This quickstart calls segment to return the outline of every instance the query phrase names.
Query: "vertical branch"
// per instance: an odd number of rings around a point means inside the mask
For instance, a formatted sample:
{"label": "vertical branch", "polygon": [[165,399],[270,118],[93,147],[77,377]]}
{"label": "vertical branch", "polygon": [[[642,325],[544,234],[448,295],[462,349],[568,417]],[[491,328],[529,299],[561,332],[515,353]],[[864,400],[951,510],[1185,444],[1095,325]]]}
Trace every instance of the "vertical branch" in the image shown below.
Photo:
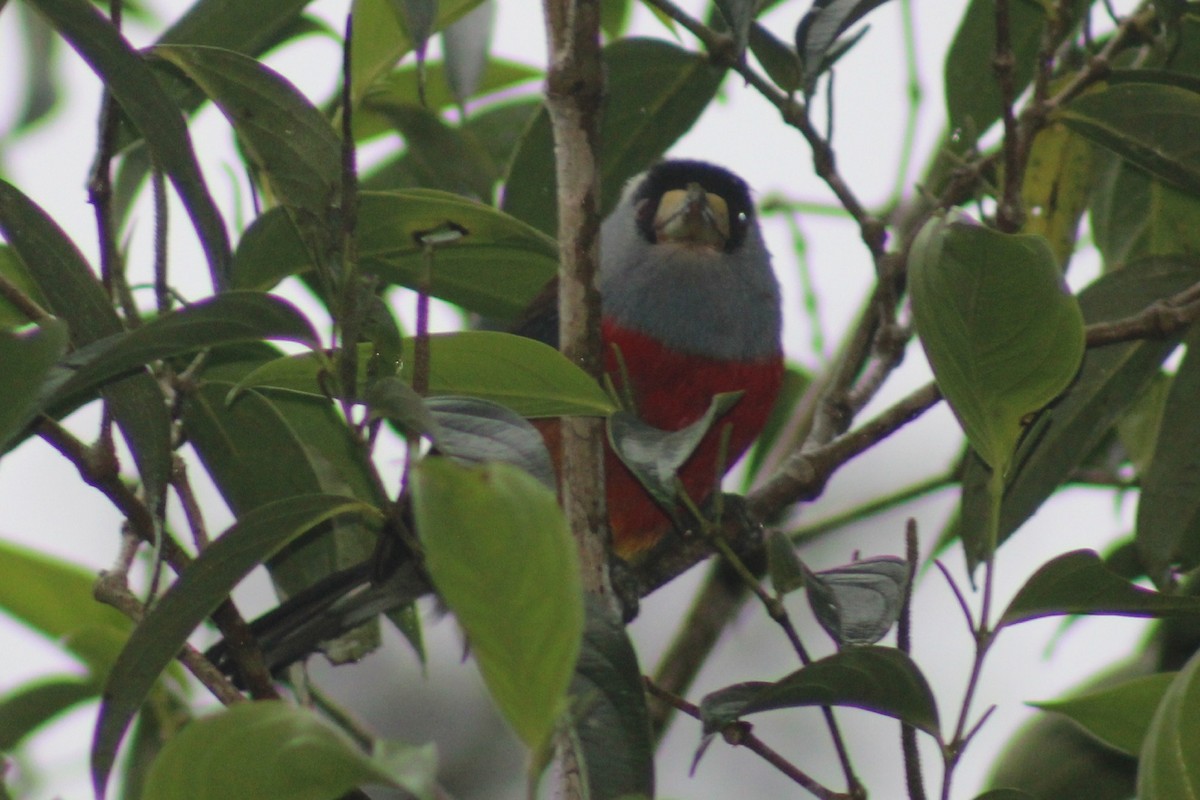
{"label": "vertical branch", "polygon": [[[598,380],[603,372],[600,331],[600,301],[596,280],[599,252],[599,116],[604,83],[599,38],[600,0],[543,0],[550,57],[547,74],[546,99],[555,141],[560,253],[559,281],[560,345],[564,354]],[[605,436],[602,419],[581,417],[562,420],[561,480],[564,506],[579,547],[586,589],[613,602],[608,572],[608,533],[603,474]]]}
{"label": "vertical branch", "polygon": [[993,59],[993,68],[1001,96],[1004,137],[1003,141],[1004,173],[1002,193],[997,211],[997,225],[1000,230],[1010,233],[1020,230],[1023,215],[1020,192],[1023,166],[1021,137],[1013,107],[1015,99],[1015,57],[1012,46],[1009,0],[995,0],[995,47]]}

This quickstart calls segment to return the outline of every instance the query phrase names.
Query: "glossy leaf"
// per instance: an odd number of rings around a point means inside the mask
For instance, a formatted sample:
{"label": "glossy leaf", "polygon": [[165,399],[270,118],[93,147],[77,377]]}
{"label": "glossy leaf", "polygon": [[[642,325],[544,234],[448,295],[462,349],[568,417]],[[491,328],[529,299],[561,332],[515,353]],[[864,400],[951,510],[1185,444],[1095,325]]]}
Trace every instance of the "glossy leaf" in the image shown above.
{"label": "glossy leaf", "polygon": [[1128,800],[1135,797],[1135,782],[1136,760],[1103,744],[1064,716],[1043,713],[1019,730],[1005,746],[992,768],[987,785],[994,787],[1008,787],[1021,790],[1037,799],[1085,797],[1089,800]]}
{"label": "glossy leaf", "polygon": [[1187,352],[1177,370],[1166,398],[1152,460],[1142,479],[1137,513],[1136,542],[1139,555],[1150,577],[1159,585],[1169,580],[1168,574],[1174,564],[1187,571],[1200,562],[1200,543],[1196,540],[1200,527],[1200,421],[1197,417],[1195,401],[1200,389],[1200,332],[1192,332],[1186,337]]}
{"label": "glossy leaf", "polygon": [[654,746],[651,738],[645,691],[637,656],[623,624],[597,599],[589,597],[586,604],[587,618],[583,641],[570,690],[572,701],[570,732],[580,748],[588,798],[654,797]]}
{"label": "glossy leaf", "polygon": [[935,218],[924,227],[914,243],[909,261],[909,283],[915,324],[941,390],[964,429],[971,446],[993,470],[1006,473],[1026,417],[1056,398],[1075,377],[1084,351],[1083,318],[1077,302],[1064,287],[1052,252],[1041,237],[1005,235],[962,219]]}
{"label": "glossy leaf", "polygon": [[462,460],[477,462],[491,461],[511,464],[530,474],[550,490],[557,491],[557,478],[550,455],[539,431],[525,419],[504,406],[479,399],[448,396],[428,399],[426,403],[436,427],[434,442],[440,453]]}
{"label": "glossy leaf", "polygon": [[[549,417],[569,415],[604,415],[616,410],[612,400],[591,378],[549,346],[528,338],[497,332],[472,331],[430,335],[429,396],[464,395],[501,404],[526,417]],[[237,391],[253,388],[281,390],[325,397],[319,377],[323,362],[314,354],[287,357],[271,362],[248,374],[237,386]],[[406,339],[403,346],[400,376],[411,383],[414,340]]]}
{"label": "glossy leaf", "polygon": [[[351,92],[353,101],[356,106],[372,84],[394,67],[401,57],[415,49],[416,37],[402,26],[392,7],[393,0],[355,0],[352,6],[352,33],[354,44],[352,51],[351,73],[353,77]],[[427,26],[429,34],[442,30],[479,4],[483,0],[440,0],[437,5],[437,13],[431,24]]]}
{"label": "glossy leaf", "polygon": [[1175,673],[1157,673],[1150,675],[1137,677],[1109,686],[1055,700],[1029,704],[1040,709],[1064,714],[1109,746],[1134,756],[1141,750],[1145,736],[1156,709],[1174,678]]}
{"label": "glossy leaf", "polygon": [[230,270],[232,289],[269,291],[287,276],[303,274],[313,269],[312,260],[286,210],[282,208],[274,208],[258,216],[243,233],[238,243]]}
{"label": "glossy leaf", "polygon": [[55,399],[97,387],[117,376],[155,361],[221,345],[270,339],[288,340],[316,347],[320,341],[310,322],[289,302],[268,294],[235,291],[226,292],[172,312],[116,337],[110,337],[74,354],[64,363],[65,382],[55,387]]}
{"label": "glossy leaf", "polygon": [[484,72],[490,59],[488,57],[496,10],[495,4],[489,2],[481,4],[453,24],[447,27],[443,33],[443,40],[447,78],[458,105],[462,106],[477,92]]}
{"label": "glossy leaf", "polygon": [[[11,248],[0,243],[0,275],[35,302],[44,307],[45,301],[24,264]],[[0,331],[21,326],[33,321],[4,297],[0,296]]]}
{"label": "glossy leaf", "polygon": [[163,90],[152,72],[133,48],[95,7],[84,0],[31,0],[33,4],[96,72],[149,145],[155,161],[172,182],[191,218],[206,256],[214,287],[224,286],[230,256],[228,238],[222,217],[211,197],[200,171],[187,129],[177,108]]}
{"label": "glossy leaf", "polygon": [[740,400],[741,392],[716,394],[703,417],[680,430],[668,431],[651,426],[632,413],[618,410],[608,418],[608,438],[613,450],[659,504],[667,508],[674,508],[678,499],[677,480],[678,473],[716,422]]}
{"label": "glossy leaf", "polygon": [[997,623],[1000,627],[1043,617],[1072,614],[1156,617],[1178,614],[1200,614],[1200,597],[1159,594],[1131,583],[1107,568],[1098,554],[1091,550],[1076,550],[1054,558],[1036,571],[1016,594]]}
{"label": "glossy leaf", "polygon": [[[418,82],[418,69],[412,65],[404,65],[377,80],[364,95],[362,107],[354,119],[355,140],[364,140],[391,130],[392,126],[385,118],[373,111],[378,106],[419,105]],[[531,83],[541,76],[541,72],[533,67],[502,59],[492,58],[487,60],[477,80],[475,89],[468,99],[498,92],[523,83]],[[425,64],[425,107],[436,111],[454,106],[458,101],[451,85],[447,65],[441,62]]]}
{"label": "glossy leaf", "polygon": [[[1176,345],[1176,339],[1138,341],[1090,350],[1074,383],[1059,401],[1039,417],[1039,434],[1027,436],[1018,449],[1015,474],[1010,476],[1001,510],[1000,542],[1013,533],[1070,475],[1107,434]],[[1145,259],[1101,278],[1080,294],[1080,306],[1089,325],[1136,314],[1160,298],[1168,297],[1200,279],[1200,272],[1192,261],[1181,259]],[[963,477],[962,510],[957,532],[968,545],[968,557],[978,558],[980,554],[970,549],[970,543],[980,541],[985,527],[987,468],[977,459],[969,459]]]}
{"label": "glossy leaf", "polygon": [[857,646],[873,644],[885,636],[899,617],[908,578],[908,565],[903,559],[885,556],[860,560],[846,566],[805,575],[805,588],[810,604],[819,623],[839,646]]}
{"label": "glossy leaf", "polygon": [[[664,154],[693,124],[715,95],[725,73],[706,58],[666,42],[648,39],[621,39],[607,46],[602,53],[608,82],[602,108],[600,139],[606,143],[600,156],[601,214],[605,214],[616,205],[625,183]],[[504,211],[553,236],[557,228],[556,179],[553,155],[553,139],[548,116],[544,110],[532,123],[510,165],[503,202]]]}
{"label": "glossy leaf", "polygon": [[148,800],[222,800],[239,797],[261,800],[329,800],[342,796],[359,785],[370,784],[398,787],[423,800],[431,799],[436,772],[436,757],[432,747],[380,747],[374,754],[366,754],[348,735],[332,727],[313,711],[278,701],[239,704],[195,721],[171,738],[151,765],[142,797]]}
{"label": "glossy leaf", "polygon": [[227,598],[234,587],[252,570],[291,541],[325,520],[345,513],[377,513],[374,508],[352,498],[333,495],[309,495],[278,500],[249,512],[203,551],[160,598],[134,630],[108,676],[92,749],[92,777],[97,796],[101,799],[123,735],[159,675],[176,656],[193,631]]}
{"label": "glossy leaf", "polygon": [[23,333],[11,333],[0,330],[0,364],[4,365],[0,373],[0,396],[5,400],[0,406],[0,450],[30,423],[39,409],[38,390],[48,373],[68,347],[68,330],[66,324],[55,320],[48,320],[44,325]]}
{"label": "glossy leaf", "polygon": [[375,97],[369,101],[372,110],[402,137],[405,149],[400,157],[372,172],[362,188],[370,190],[420,189],[445,191],[466,198],[491,198],[494,184],[500,179],[500,170],[490,159],[484,146],[468,132],[447,122],[437,113],[414,103],[398,103]]}
{"label": "glossy leaf", "polygon": [[713,6],[718,10],[729,33],[733,39],[734,49],[732,55],[734,59],[742,59],[748,43],[750,28],[754,20],[759,5],[757,0],[714,0]]}
{"label": "glossy leaf", "polygon": [[749,47],[767,75],[782,91],[789,93],[796,91],[802,84],[802,67],[801,62],[794,48],[781,40],[759,23],[755,22],[750,29]]}
{"label": "glossy leaf", "polygon": [[1097,151],[1096,186],[1092,193],[1091,226],[1096,244],[1104,258],[1106,272],[1120,268],[1131,262],[1150,256],[1178,256],[1200,251],[1200,198],[1155,178],[1143,170],[1116,156]]}
{"label": "glossy leaf", "polygon": [[101,690],[98,681],[71,676],[44,678],[17,688],[0,698],[0,751],[13,752],[25,738],[56,717],[77,705],[95,698]]}
{"label": "glossy leaf", "polygon": [[771,530],[766,533],[766,548],[768,573],[774,593],[780,597],[803,586],[805,581],[804,566],[797,555],[795,546],[787,535],[777,530]]}
{"label": "glossy leaf", "polygon": [[1159,704],[1144,741],[1138,762],[1137,797],[1141,800],[1176,800],[1200,796],[1200,735],[1194,723],[1200,713],[1200,653],[1192,657],[1171,683]]}
{"label": "glossy leaf", "polygon": [[503,463],[467,469],[439,457],[422,460],[412,475],[414,512],[429,574],[439,594],[462,626],[482,675],[498,708],[526,745],[536,752],[545,744],[563,710],[584,627],[582,589],[575,546],[554,493],[525,472]]}
{"label": "glossy leaf", "polygon": [[[49,311],[68,323],[72,345],[81,347],[107,336],[121,333],[123,328],[100,282],[81,253],[54,220],[15,187],[0,179],[0,230],[12,250],[24,264],[46,302]],[[106,395],[109,407],[131,449],[151,507],[155,507],[166,484],[171,465],[170,423],[161,390],[149,375],[136,375],[109,388]]]}
{"label": "glossy leaf", "polygon": [[1094,180],[1092,146],[1081,137],[1059,123],[1042,129],[1034,138],[1026,165],[1021,188],[1021,196],[1026,215],[1022,233],[1041,235],[1050,244],[1060,268],[1066,265],[1074,251],[1080,219],[1086,209]]}
{"label": "glossy leaf", "polygon": [[[183,429],[225,500],[239,519],[259,508],[289,498],[325,492],[351,494],[363,500],[378,502],[361,451],[353,442],[343,422],[327,402],[284,396],[268,399],[250,392],[228,405],[225,400],[233,384],[219,378],[239,374],[237,369],[206,371],[203,384],[184,398]],[[291,545],[272,559],[269,568],[274,582],[286,595],[296,593],[339,569],[354,565],[371,555],[377,535],[358,519],[335,520],[317,534]],[[370,635],[361,645],[368,651],[378,644]]]}
{"label": "glossy leaf", "polygon": [[812,92],[817,79],[836,57],[835,53],[839,37],[871,11],[883,4],[887,0],[816,0],[797,26],[795,37],[797,52],[801,60],[806,91]]}
{"label": "glossy leaf", "polygon": [[325,222],[327,209],[338,199],[341,174],[341,151],[339,138],[326,118],[285,78],[249,57],[233,51],[215,47],[166,45],[154,48],[153,54],[179,68],[216,104],[237,132],[241,147],[269,185],[272,195],[282,204],[317,221]]}
{"label": "glossy leaf", "polygon": [[1200,118],[1200,92],[1162,83],[1117,83],[1102,91],[1084,94],[1068,104],[1058,116],[1062,122],[1086,138],[1108,149],[1158,178],[1194,194],[1200,192],[1200,161],[1194,150],[1194,132]]}
{"label": "glossy leaf", "polygon": [[389,282],[416,288],[424,268],[423,234],[451,227],[457,229],[460,237],[434,249],[430,262],[431,269],[429,293],[487,316],[511,317],[521,311],[557,270],[557,244],[514,219],[490,207],[437,191],[412,190],[398,193],[362,194],[359,215],[359,251],[362,267]]}
{"label": "glossy leaf", "polygon": [[774,683],[754,682],[734,685],[708,695],[700,702],[705,731],[713,732],[746,715],[762,711],[809,706],[851,706],[894,717],[934,736],[938,735],[939,725],[936,704],[926,679],[909,657],[895,649],[873,646],[865,646],[841,651],[811,664]]}
{"label": "glossy leaf", "polygon": [[1004,788],[987,791],[977,796],[974,800],[1038,800],[1034,796],[1024,791],[1017,789]]}
{"label": "glossy leaf", "polygon": [[12,543],[0,541],[0,607],[9,617],[17,620],[51,641],[58,642],[65,650],[85,664],[96,679],[105,675],[119,652],[133,624],[114,609],[95,600],[93,593],[95,574],[79,566],[61,561]]}

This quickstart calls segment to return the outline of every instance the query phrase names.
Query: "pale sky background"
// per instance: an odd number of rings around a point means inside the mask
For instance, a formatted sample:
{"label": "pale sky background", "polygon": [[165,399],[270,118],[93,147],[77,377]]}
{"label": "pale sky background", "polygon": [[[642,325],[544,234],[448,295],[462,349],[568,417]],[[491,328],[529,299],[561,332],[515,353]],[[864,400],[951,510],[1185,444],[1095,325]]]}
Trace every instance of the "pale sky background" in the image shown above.
{"label": "pale sky background", "polygon": [[[342,693],[357,688],[356,710],[392,735],[437,740],[448,772],[453,769],[455,745],[509,736],[492,716],[472,663],[460,661],[460,645],[452,622],[428,617],[431,654],[427,678],[400,644],[356,667],[335,670]],[[973,798],[1000,744],[1032,713],[1021,702],[1049,698],[1128,651],[1145,629],[1144,622],[1108,618],[1074,625],[1062,636],[1057,619],[1030,623],[1005,631],[987,663],[974,714],[995,703],[1000,706],[970,748],[955,780],[954,798]],[[843,176],[867,204],[881,202],[892,189],[907,105],[899,1],[870,15],[871,31],[837,69],[835,144]],[[120,520],[112,508],[45,444],[33,440],[0,462],[0,535],[91,568],[104,569],[114,557]],[[832,195],[812,174],[810,152],[798,133],[780,124],[777,113],[733,75],[725,83],[725,94],[670,153],[716,161],[739,171],[763,198],[776,193],[828,204]],[[85,253],[94,257],[95,238],[83,183],[92,157],[99,93],[92,73],[70,53],[71,95],[52,121],[5,152],[7,176],[65,225]],[[842,470],[803,519],[815,520],[944,470],[960,444],[954,420],[943,405]],[[1131,526],[1133,501],[1116,502],[1110,494],[1072,490],[1055,497],[999,554],[997,609],[1043,561],[1075,547],[1101,547]],[[704,800],[729,797],[800,797],[808,796],[749,752],[714,743],[692,778],[687,774],[700,731],[690,720],[678,720],[657,762],[660,796]],[[813,216],[801,221],[828,351],[836,345],[874,274],[855,227],[844,220]],[[944,582],[932,572],[919,583],[914,614],[915,656],[935,687],[945,727],[952,724],[969,669],[972,642]],[[748,606],[692,689],[691,700],[730,682],[779,678],[799,666],[785,639],[757,607]],[[802,553],[812,568],[832,568],[861,555],[901,554],[904,518],[915,515],[926,552],[948,518],[954,499],[946,494],[870,520]],[[923,103],[913,170],[918,173],[942,132],[942,60],[966,1],[914,2]],[[95,705],[71,712],[26,749],[32,764],[50,778],[30,799],[90,797],[84,770]],[[838,710],[855,763],[874,798],[900,797],[902,782],[896,722],[863,712]],[[754,719],[756,733],[802,768],[839,787],[826,734],[815,713],[775,712]],[[55,647],[0,618],[0,695],[38,675],[75,669]],[[652,670],[702,571],[697,570],[646,600],[631,630],[647,673]],[[789,354],[799,362],[816,366],[789,232],[779,220],[765,222],[785,298]],[[328,97],[335,83],[336,46],[328,40],[311,37],[267,59],[317,102]],[[500,4],[495,53],[538,66],[546,62],[540,3],[511,1]],[[230,135],[221,115],[208,108],[191,130],[218,202],[228,209],[232,189]],[[20,82],[13,3],[0,21],[0,130],[11,124]],[[915,348],[863,420],[930,377],[919,349]],[[174,265],[200,264],[184,214],[176,204],[171,215]],[[832,651],[801,596],[789,601],[808,647],[820,655]],[[490,767],[513,780],[490,797],[520,798],[521,755],[514,744]],[[788,42],[806,3],[787,2],[762,21]],[[151,216],[145,212],[135,228],[134,270],[145,266]],[[211,529],[221,529],[230,519],[218,495],[206,486],[204,499]],[[670,40],[671,34],[638,5],[633,30]],[[940,787],[940,760],[927,738],[922,741],[929,788]],[[244,593],[251,611],[266,607],[265,581],[258,575]],[[347,3],[321,1],[312,7],[340,28]],[[70,422],[81,433],[95,431],[95,409],[82,411]],[[147,4],[171,21],[187,4],[162,0]],[[945,559],[965,587],[960,553],[956,548]],[[1094,276],[1094,267],[1073,267],[1073,282]],[[138,45],[149,43],[148,33],[134,28],[130,35]],[[697,47],[688,34],[680,33],[684,47]]]}

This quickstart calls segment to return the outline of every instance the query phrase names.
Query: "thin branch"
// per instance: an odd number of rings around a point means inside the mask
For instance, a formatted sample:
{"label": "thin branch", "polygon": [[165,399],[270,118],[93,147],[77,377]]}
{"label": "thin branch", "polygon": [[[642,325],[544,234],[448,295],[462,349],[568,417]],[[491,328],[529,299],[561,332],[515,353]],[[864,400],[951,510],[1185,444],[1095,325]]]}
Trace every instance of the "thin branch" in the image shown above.
{"label": "thin branch", "polygon": [[[720,732],[727,743],[736,747],[745,747],[761,757],[798,785],[822,800],[843,800],[853,795],[835,792],[824,786],[785,759],[755,736],[750,725],[741,721],[735,721],[725,726]],[[644,678],[644,686],[650,695],[699,721],[702,719],[699,707],[674,694],[659,687],[649,678]]]}
{"label": "thin branch", "polygon": [[[911,654],[911,608],[913,589],[919,555],[917,528],[915,520],[910,517],[906,524],[905,538],[906,550],[906,561],[908,568],[902,605],[897,627],[897,649],[906,654]],[[926,793],[922,776],[920,757],[917,741],[917,729],[911,725],[901,722],[901,742],[904,759],[906,784],[908,791],[908,800],[926,800]]]}
{"label": "thin branch", "polygon": [[[35,427],[35,432],[75,466],[84,482],[100,491],[123,515],[138,538],[152,546],[156,544],[156,528],[151,511],[134,491],[121,480],[118,463],[106,447],[90,448],[53,419],[45,417]],[[164,532],[161,538],[161,551],[163,559],[178,575],[191,563],[191,558],[173,538]]]}
{"label": "thin branch", "polygon": [[1003,232],[1012,233],[1020,230],[1024,215],[1021,198],[1023,171],[1023,141],[1013,107],[1016,99],[1015,74],[1016,59],[1012,48],[1009,0],[994,0],[995,32],[993,68],[1001,98],[1001,115],[1004,133],[1002,148],[1004,160],[1004,173],[1003,188],[996,214],[996,225]]}
{"label": "thin branch", "polygon": [[[190,645],[185,645],[176,658],[223,704],[228,705],[244,701],[244,697],[221,671],[201,653]],[[145,615],[145,607],[129,589],[123,573],[101,573],[93,589],[95,599],[115,608],[136,623],[140,623]]]}
{"label": "thin branch", "polygon": [[41,324],[54,319],[53,315],[4,275],[0,273],[0,296],[12,305],[31,321]]}
{"label": "thin branch", "polygon": [[[596,0],[544,0],[544,12],[549,54],[545,94],[555,142],[559,247],[558,297],[560,350],[599,382],[604,373],[600,329],[600,299],[597,283],[600,219],[599,127],[604,78],[600,47],[600,3]],[[563,419],[560,475],[564,508],[580,552],[585,588],[616,607],[609,574],[609,532],[604,489],[604,423],[600,418],[574,417]]]}

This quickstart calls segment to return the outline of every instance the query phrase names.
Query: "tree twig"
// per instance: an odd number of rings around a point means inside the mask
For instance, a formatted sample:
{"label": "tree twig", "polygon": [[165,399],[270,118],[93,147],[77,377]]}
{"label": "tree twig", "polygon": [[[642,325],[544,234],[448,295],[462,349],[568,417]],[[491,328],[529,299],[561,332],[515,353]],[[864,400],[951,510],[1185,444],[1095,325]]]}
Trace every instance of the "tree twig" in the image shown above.
{"label": "tree twig", "polygon": [[[599,35],[600,3],[595,0],[544,0],[544,13],[550,58],[546,81],[546,102],[554,135],[558,204],[559,272],[558,302],[560,350],[596,380],[602,380],[603,366],[600,327],[600,300],[596,277],[599,261],[600,198],[599,147],[599,117],[604,84]],[[585,589],[605,599],[616,610],[609,573],[609,538],[603,472],[605,438],[602,419],[588,417],[563,418],[560,476],[564,509],[579,548]]]}
{"label": "tree twig", "polygon": [[[747,748],[765,760],[798,785],[805,789],[821,800],[843,800],[852,796],[836,792],[827,788],[792,764],[754,735],[750,724],[742,721],[735,721],[725,726],[720,732],[727,743],[734,746]],[[674,694],[663,689],[647,677],[644,682],[647,692],[652,696],[698,721],[702,719],[699,707]]]}

